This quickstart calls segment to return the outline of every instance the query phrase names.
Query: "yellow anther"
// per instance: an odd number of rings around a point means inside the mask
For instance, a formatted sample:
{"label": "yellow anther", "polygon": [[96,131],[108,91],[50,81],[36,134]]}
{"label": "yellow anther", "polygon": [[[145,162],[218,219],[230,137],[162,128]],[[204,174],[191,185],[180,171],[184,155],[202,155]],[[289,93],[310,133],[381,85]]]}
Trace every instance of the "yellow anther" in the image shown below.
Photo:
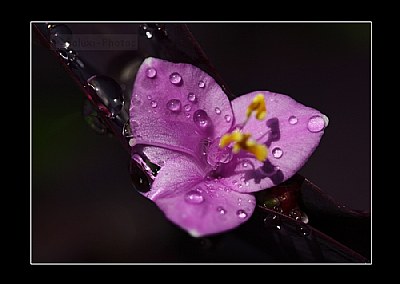
{"label": "yellow anther", "polygon": [[264,96],[263,94],[259,93],[254,98],[251,104],[248,106],[246,114],[248,119],[249,118],[254,110],[256,113],[256,119],[261,120],[262,120],[265,118],[266,114],[266,108]]}
{"label": "yellow anther", "polygon": [[241,150],[247,151],[255,155],[257,159],[261,161],[265,161],[267,157],[267,147],[264,145],[256,143],[254,140],[250,140],[251,134],[244,134],[238,130],[236,130],[231,133],[223,135],[220,140],[219,144],[220,148],[224,148],[231,143],[234,142],[232,152],[236,154]]}

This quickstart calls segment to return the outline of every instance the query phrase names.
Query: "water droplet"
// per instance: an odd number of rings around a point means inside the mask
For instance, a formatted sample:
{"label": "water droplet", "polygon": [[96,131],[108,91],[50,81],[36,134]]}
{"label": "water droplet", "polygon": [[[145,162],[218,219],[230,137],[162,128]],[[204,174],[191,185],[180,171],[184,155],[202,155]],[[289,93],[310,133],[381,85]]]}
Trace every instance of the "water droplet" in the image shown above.
{"label": "water droplet", "polygon": [[180,74],[176,72],[172,73],[169,77],[171,83],[175,85],[180,85],[182,82],[182,78]]}
{"label": "water droplet", "polygon": [[226,122],[231,122],[231,118],[232,119],[230,115],[225,115],[224,117]]}
{"label": "water droplet", "polygon": [[296,230],[297,228],[297,230],[301,235],[306,236],[310,235],[311,231],[307,226],[303,225],[297,225]]}
{"label": "water droplet", "polygon": [[158,107],[157,106],[157,102],[156,101],[152,101],[151,103],[151,107],[154,108]]}
{"label": "water droplet", "polygon": [[301,218],[301,211],[297,209],[292,209],[289,213],[289,217],[290,217],[296,220],[297,221],[299,221]]}
{"label": "water droplet", "polygon": [[200,80],[198,84],[198,85],[200,88],[204,88],[205,86],[205,82],[201,80]]}
{"label": "water droplet", "polygon": [[240,179],[241,182],[244,182],[245,181],[245,177],[243,175]]}
{"label": "water droplet", "polygon": [[198,110],[196,110],[193,116],[193,119],[197,126],[201,127],[202,128],[207,128],[210,124],[210,120],[207,113],[204,110],[200,109]]}
{"label": "water droplet", "polygon": [[280,148],[279,147],[275,147],[272,151],[272,154],[274,158],[278,159],[282,157],[283,155],[283,150]]}
{"label": "water droplet", "polygon": [[191,116],[191,114],[190,113],[186,113],[185,116],[185,117],[189,119]]}
{"label": "water droplet", "polygon": [[275,214],[270,214],[264,218],[264,225],[269,228],[271,227],[277,230],[280,230],[281,228],[281,221],[279,215]]}
{"label": "water droplet", "polygon": [[237,180],[233,180],[232,183],[234,185],[235,185],[239,182]]}
{"label": "water droplet", "polygon": [[242,165],[244,167],[248,167],[248,162],[243,162]]}
{"label": "water droplet", "polygon": [[167,102],[167,107],[170,111],[175,112],[180,112],[181,108],[181,103],[179,99],[172,99]]}
{"label": "water droplet", "polygon": [[150,39],[154,36],[153,35],[150,31],[146,31],[145,34],[148,39]]}
{"label": "water droplet", "polygon": [[221,115],[221,111],[220,108],[216,107],[215,109],[215,113],[219,115],[220,113]]}
{"label": "water droplet", "polygon": [[157,74],[157,73],[156,69],[152,68],[148,68],[146,71],[146,76],[149,78],[155,78]]}
{"label": "water droplet", "polygon": [[247,217],[249,215],[243,210],[241,209],[236,212],[236,213],[239,218],[243,219]]}
{"label": "water droplet", "polygon": [[297,124],[298,120],[296,116],[290,116],[288,120],[288,122],[292,125],[293,125]]}
{"label": "water droplet", "polygon": [[315,133],[315,132],[319,132],[325,128],[325,122],[324,118],[319,115],[315,115],[310,118],[307,126],[309,131]]}
{"label": "water droplet", "polygon": [[241,198],[238,198],[238,199],[239,204],[242,200]]}
{"label": "water droplet", "polygon": [[128,143],[130,147],[132,147],[136,145],[136,139],[132,138],[131,138]]}
{"label": "water droplet", "polygon": [[309,221],[308,215],[306,213],[302,212],[300,220],[304,223],[307,224]]}
{"label": "water droplet", "polygon": [[199,204],[203,202],[204,200],[204,198],[202,194],[197,190],[192,190],[188,192],[187,192],[185,196],[185,201],[189,203],[195,204]]}
{"label": "water droplet", "polygon": [[329,123],[329,119],[326,115],[322,115],[322,117],[324,121],[324,127],[326,128],[327,127]]}
{"label": "water droplet", "polygon": [[191,109],[191,105],[187,104],[184,106],[185,111],[190,111]]}
{"label": "water droplet", "polygon": [[219,206],[218,208],[217,206],[217,211],[222,215],[223,215],[227,212],[226,211],[223,207]]}
{"label": "water droplet", "polygon": [[152,96],[150,95],[148,95],[147,98],[148,100],[152,100]]}
{"label": "water droplet", "polygon": [[191,92],[189,93],[188,94],[187,99],[191,102],[195,102],[197,98],[195,94]]}

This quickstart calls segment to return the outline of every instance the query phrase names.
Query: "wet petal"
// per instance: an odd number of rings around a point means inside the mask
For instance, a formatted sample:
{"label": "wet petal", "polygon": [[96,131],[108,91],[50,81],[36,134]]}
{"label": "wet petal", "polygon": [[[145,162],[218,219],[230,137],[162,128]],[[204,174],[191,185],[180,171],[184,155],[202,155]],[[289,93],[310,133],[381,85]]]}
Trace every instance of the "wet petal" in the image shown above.
{"label": "wet petal", "polygon": [[188,64],[177,64],[154,58],[147,58],[142,64],[137,74],[132,95],[130,110],[130,124],[137,144],[144,144],[162,147],[187,153],[195,157],[199,155],[199,145],[201,140],[205,138],[214,138],[222,135],[231,127],[232,121],[227,122],[225,116],[232,117],[232,110],[229,100],[220,87],[212,77],[198,68]]}
{"label": "wet petal", "polygon": [[216,180],[209,181],[204,179],[202,170],[188,158],[182,158],[171,160],[162,168],[154,182],[152,190],[147,196],[154,201],[169,219],[180,227],[187,231],[193,236],[198,237],[217,233],[232,229],[238,226],[242,223],[248,220],[255,208],[255,199],[253,195],[240,193],[235,191]]}
{"label": "wet petal", "polygon": [[303,105],[288,96],[271,92],[264,91],[260,92],[253,92],[235,99],[232,103],[234,114],[238,123],[245,121],[247,108],[255,96],[260,93],[264,94],[266,103],[267,115],[265,120],[260,121],[252,116],[242,131],[246,133],[252,133],[252,138],[256,139],[258,143],[264,143],[268,148],[268,159],[264,162],[260,162],[253,156],[247,153],[240,152],[231,163],[223,172],[224,180],[227,184],[233,185],[235,189],[241,192],[253,192],[274,186],[286,180],[296,173],[304,164],[318,145],[323,134],[328,121],[326,117],[317,110]]}

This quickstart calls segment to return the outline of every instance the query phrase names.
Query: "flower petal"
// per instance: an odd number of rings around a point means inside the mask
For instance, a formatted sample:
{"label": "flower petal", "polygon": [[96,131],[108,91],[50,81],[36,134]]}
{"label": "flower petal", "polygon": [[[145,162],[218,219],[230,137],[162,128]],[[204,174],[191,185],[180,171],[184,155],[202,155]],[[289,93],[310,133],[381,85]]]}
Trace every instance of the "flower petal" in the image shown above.
{"label": "flower petal", "polygon": [[147,196],[154,201],[170,220],[188,232],[193,236],[198,237],[217,233],[232,229],[238,226],[242,223],[248,220],[255,208],[255,199],[253,195],[248,194],[244,194],[234,191],[217,180],[208,181],[203,178],[202,170],[188,158],[182,156],[181,158],[170,160],[166,164],[160,171],[155,180],[151,191]]}
{"label": "flower petal", "polygon": [[232,161],[230,167],[224,169],[224,182],[233,186],[237,190],[241,192],[253,192],[274,186],[286,180],[296,173],[304,164],[318,145],[323,134],[328,121],[326,116],[314,109],[303,105],[286,95],[265,91],[253,92],[239,97],[232,101],[235,118],[237,123],[245,122],[247,108],[257,94],[262,93],[265,97],[267,115],[265,120],[260,121],[252,116],[242,131],[245,133],[252,133],[252,137],[259,143],[265,144],[268,148],[268,157],[265,162],[261,162],[255,159],[255,157],[243,152],[236,156],[234,161]]}
{"label": "flower petal", "polygon": [[177,64],[151,57],[144,60],[137,73],[131,100],[130,113],[130,122],[132,131],[136,139],[136,144],[144,144],[162,147],[187,153],[195,157],[199,155],[201,139],[218,137],[230,129],[232,122],[232,111],[230,103],[226,95],[212,77],[198,68],[189,64]]}

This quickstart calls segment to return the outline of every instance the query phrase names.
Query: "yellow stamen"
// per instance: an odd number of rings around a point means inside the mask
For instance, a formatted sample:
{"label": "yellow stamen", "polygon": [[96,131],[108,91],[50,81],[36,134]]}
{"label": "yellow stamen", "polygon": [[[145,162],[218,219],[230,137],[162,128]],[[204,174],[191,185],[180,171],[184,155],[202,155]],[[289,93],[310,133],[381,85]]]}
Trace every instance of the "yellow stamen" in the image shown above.
{"label": "yellow stamen", "polygon": [[244,134],[238,130],[236,130],[231,133],[223,135],[220,140],[219,147],[223,148],[233,142],[234,143],[233,147],[232,152],[236,154],[241,150],[244,150],[254,154],[259,161],[266,161],[268,151],[266,146],[261,144],[256,143],[254,140],[249,140],[252,134]]}
{"label": "yellow stamen", "polygon": [[254,110],[256,113],[256,119],[261,120],[262,120],[265,118],[267,111],[266,113],[266,108],[264,96],[261,92],[254,97],[254,98],[251,104],[248,106],[246,114],[248,119],[249,118]]}
{"label": "yellow stamen", "polygon": [[[223,148],[233,143],[232,153],[236,154],[243,150],[247,151],[253,154],[258,160],[262,162],[267,159],[268,151],[267,147],[262,144],[258,144],[255,140],[250,140],[251,134],[243,134],[240,130],[236,130],[231,133],[228,133],[222,136],[220,140],[219,147]],[[263,120],[266,116],[266,108],[264,96],[261,92],[254,97],[254,98],[250,105],[248,106],[246,114],[247,118],[243,124],[242,123],[241,129],[245,126],[254,110],[256,113],[256,119]]]}

